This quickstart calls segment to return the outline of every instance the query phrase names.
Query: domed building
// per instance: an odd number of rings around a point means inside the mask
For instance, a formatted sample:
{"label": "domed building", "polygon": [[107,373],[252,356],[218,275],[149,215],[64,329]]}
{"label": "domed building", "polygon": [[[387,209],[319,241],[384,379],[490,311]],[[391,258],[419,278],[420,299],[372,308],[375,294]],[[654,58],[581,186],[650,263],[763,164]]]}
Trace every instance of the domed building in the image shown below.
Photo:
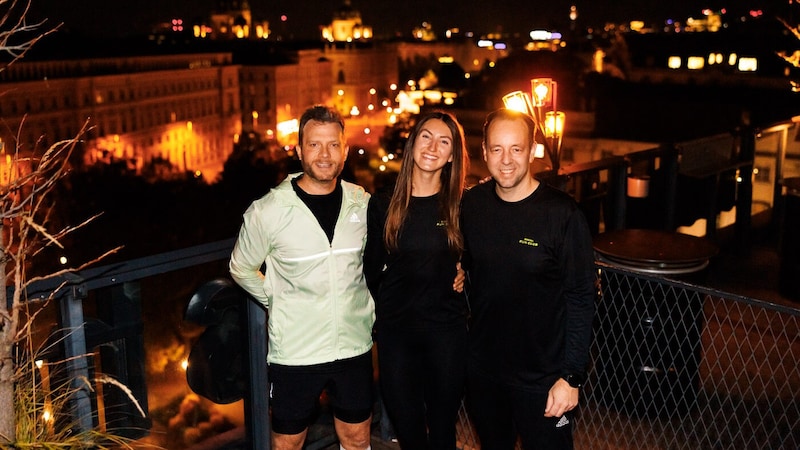
{"label": "domed building", "polygon": [[267,38],[269,34],[269,25],[267,21],[262,21],[254,22],[252,16],[250,6],[247,0],[218,0],[216,10],[210,15],[210,33],[213,38],[218,39],[230,39]]}
{"label": "domed building", "polygon": [[345,0],[344,4],[334,12],[333,19],[330,25],[322,27],[322,38],[330,42],[349,42],[371,40],[373,36],[372,27],[363,25],[360,12],[352,6],[350,0]]}

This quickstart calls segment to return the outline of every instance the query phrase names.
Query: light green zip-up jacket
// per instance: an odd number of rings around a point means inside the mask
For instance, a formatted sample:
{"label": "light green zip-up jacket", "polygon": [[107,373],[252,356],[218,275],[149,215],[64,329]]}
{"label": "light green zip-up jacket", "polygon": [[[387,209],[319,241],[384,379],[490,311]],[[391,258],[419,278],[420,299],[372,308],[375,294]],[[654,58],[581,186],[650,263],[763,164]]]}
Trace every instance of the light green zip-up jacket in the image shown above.
{"label": "light green zip-up jacket", "polygon": [[[372,348],[372,328],[375,320],[374,305],[363,276],[362,262],[367,230],[366,215],[369,195],[361,186],[341,181],[344,193],[332,244],[312,213],[294,191],[290,181],[300,173],[291,175],[263,197],[253,202],[244,215],[244,220],[228,266],[233,279],[257,300],[268,308],[269,363],[295,366],[317,364],[363,355]],[[267,266],[264,274],[259,271],[263,263]]]}

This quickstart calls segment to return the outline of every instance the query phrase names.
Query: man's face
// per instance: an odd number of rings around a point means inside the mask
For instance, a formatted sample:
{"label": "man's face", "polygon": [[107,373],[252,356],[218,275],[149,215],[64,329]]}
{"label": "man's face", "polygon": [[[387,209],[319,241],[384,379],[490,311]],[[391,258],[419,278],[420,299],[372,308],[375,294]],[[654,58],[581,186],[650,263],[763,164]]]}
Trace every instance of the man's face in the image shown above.
{"label": "man's face", "polygon": [[483,150],[484,158],[491,175],[501,189],[512,190],[517,187],[529,176],[530,166],[534,158],[532,136],[529,135],[528,130],[523,121],[515,120],[498,119],[489,124]]}
{"label": "man's face", "polygon": [[305,124],[303,141],[298,148],[298,155],[301,161],[304,174],[316,182],[325,183],[333,181],[337,178],[343,169],[344,162],[347,156],[348,148],[345,143],[343,133],[338,123],[330,123],[311,120]]}

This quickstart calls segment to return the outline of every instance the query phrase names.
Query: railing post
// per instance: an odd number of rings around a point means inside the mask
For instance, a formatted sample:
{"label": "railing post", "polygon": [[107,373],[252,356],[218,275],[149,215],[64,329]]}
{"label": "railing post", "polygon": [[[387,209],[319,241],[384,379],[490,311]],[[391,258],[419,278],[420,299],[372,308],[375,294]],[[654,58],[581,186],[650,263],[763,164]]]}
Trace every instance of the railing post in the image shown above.
{"label": "railing post", "polygon": [[247,335],[247,346],[249,355],[247,359],[248,381],[249,388],[245,397],[245,421],[248,438],[252,449],[270,450],[269,391],[269,385],[267,367],[267,311],[249,296],[244,296],[244,305]]}
{"label": "railing post", "polygon": [[664,213],[665,224],[664,229],[670,231],[674,230],[676,226],[677,196],[677,191],[679,168],[678,150],[672,145],[667,151],[663,152],[662,161],[662,165],[664,173],[664,191],[665,209]]}
{"label": "railing post", "polygon": [[60,308],[61,324],[65,334],[63,343],[64,347],[67,373],[72,390],[72,411],[74,418],[73,422],[77,433],[93,430],[94,425],[91,399],[88,390],[89,375],[84,324],[83,301],[86,295],[86,287],[82,284],[69,287],[60,302]]}
{"label": "railing post", "polygon": [[752,224],[753,179],[753,172],[754,164],[756,131],[751,127],[744,127],[740,130],[739,149],[739,161],[750,163],[739,167],[739,177],[736,199],[736,204],[735,223],[734,227],[736,240],[738,244],[737,248],[744,250],[749,250],[750,246],[750,232]]}
{"label": "railing post", "polygon": [[[100,332],[92,333],[92,326],[87,326],[87,348],[98,348],[101,367],[104,373],[112,376],[129,389],[129,393],[116,389],[103,390],[103,415],[109,429],[114,429],[114,434],[135,439],[147,434],[152,425],[148,417],[143,417],[139,412],[139,408],[147,414],[149,410],[145,369],[144,365],[145,357],[142,312],[142,304],[140,280],[126,282],[96,291],[98,321],[108,328],[101,328]],[[129,396],[133,397],[138,404],[137,408]],[[112,342],[116,345],[103,345]]]}
{"label": "railing post", "polygon": [[607,222],[607,230],[613,230],[624,229],[626,225],[627,205],[627,163],[623,162],[616,165],[609,169],[609,186],[611,205],[610,224]]}

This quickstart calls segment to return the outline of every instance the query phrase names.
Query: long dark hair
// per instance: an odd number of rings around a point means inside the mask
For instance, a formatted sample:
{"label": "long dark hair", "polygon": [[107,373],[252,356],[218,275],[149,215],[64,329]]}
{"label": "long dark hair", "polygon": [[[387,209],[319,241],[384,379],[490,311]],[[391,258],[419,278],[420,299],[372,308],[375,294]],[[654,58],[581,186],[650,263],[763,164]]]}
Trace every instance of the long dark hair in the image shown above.
{"label": "long dark hair", "polygon": [[463,240],[460,230],[459,212],[461,199],[465,185],[465,179],[469,164],[469,158],[466,146],[463,129],[454,116],[446,112],[434,111],[421,117],[412,130],[404,147],[403,159],[389,207],[384,232],[384,239],[387,249],[392,250],[397,249],[399,235],[406,217],[410,200],[412,195],[412,175],[414,166],[413,155],[413,147],[421,129],[425,123],[433,119],[442,120],[450,130],[452,135],[452,162],[448,162],[441,170],[440,215],[447,220],[446,229],[450,248],[459,252],[463,250]]}

